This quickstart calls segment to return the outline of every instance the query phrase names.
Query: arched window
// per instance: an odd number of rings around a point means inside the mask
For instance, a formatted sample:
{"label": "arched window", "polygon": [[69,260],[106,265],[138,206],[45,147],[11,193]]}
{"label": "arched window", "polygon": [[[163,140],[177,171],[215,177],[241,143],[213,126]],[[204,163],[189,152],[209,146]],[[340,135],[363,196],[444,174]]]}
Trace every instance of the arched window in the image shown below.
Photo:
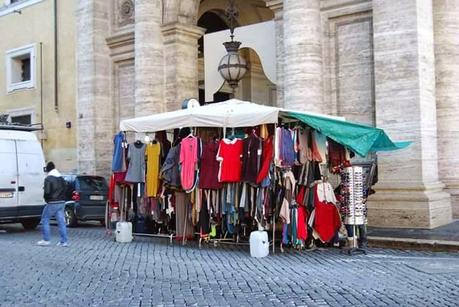
{"label": "arched window", "polygon": [[[221,31],[229,28],[225,21],[224,11],[208,11],[201,16],[198,21],[198,26],[206,29],[206,34]],[[204,48],[203,43],[203,37],[201,37],[198,42],[199,46],[199,56],[202,57]]]}

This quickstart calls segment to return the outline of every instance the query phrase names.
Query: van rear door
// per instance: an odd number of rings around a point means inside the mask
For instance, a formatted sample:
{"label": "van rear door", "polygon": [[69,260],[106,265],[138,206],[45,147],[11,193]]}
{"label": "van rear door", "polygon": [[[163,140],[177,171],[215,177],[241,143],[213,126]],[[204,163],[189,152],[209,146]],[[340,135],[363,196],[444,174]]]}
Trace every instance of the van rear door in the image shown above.
{"label": "van rear door", "polygon": [[18,195],[17,197],[18,177],[17,164],[16,145],[14,140],[8,139],[0,139],[0,161],[1,165],[0,170],[0,218],[15,218],[17,215]]}
{"label": "van rear door", "polygon": [[38,141],[22,140],[16,140],[18,163],[18,212],[20,216],[40,216],[44,202],[43,197],[43,184],[45,175],[43,169],[44,159],[40,143]]}

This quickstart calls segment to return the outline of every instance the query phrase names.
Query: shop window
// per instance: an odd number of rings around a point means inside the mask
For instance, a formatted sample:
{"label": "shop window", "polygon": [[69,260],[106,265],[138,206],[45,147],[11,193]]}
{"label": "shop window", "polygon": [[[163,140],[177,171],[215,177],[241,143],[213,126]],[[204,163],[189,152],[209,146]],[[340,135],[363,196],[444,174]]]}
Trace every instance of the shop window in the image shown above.
{"label": "shop window", "polygon": [[35,80],[34,76],[35,70],[35,44],[8,51],[6,58],[6,66],[7,86],[8,92],[15,91],[21,89],[33,88],[35,85]]}

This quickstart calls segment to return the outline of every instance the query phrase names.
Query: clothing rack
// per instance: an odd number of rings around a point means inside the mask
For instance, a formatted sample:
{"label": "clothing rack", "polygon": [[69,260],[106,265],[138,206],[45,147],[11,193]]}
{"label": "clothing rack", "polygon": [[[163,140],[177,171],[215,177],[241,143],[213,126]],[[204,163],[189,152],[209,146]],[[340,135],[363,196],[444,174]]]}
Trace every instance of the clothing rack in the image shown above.
{"label": "clothing rack", "polygon": [[[127,189],[130,189],[133,194],[133,190],[131,186],[132,185],[125,185],[125,184],[121,187],[122,191],[122,199],[121,197],[122,202],[119,204],[120,216],[119,220],[120,222],[124,222],[128,220],[127,218],[128,214],[127,195]],[[167,234],[156,234],[140,233],[133,231],[132,235],[135,237],[145,237],[164,238],[168,238],[170,243],[171,245],[173,241],[173,240],[176,236],[176,234],[175,233]],[[131,198],[135,196],[131,195]],[[132,209],[134,208],[129,208]],[[135,230],[135,225],[134,228]]]}
{"label": "clothing rack", "polygon": [[[176,233],[164,234],[159,233],[155,234],[133,232],[133,236],[136,237],[142,237],[161,238],[165,238],[169,239],[169,244],[171,245],[173,244],[173,240],[176,236]],[[134,218],[138,218],[138,207],[136,211],[136,217]],[[137,207],[139,198],[138,196],[137,203]],[[135,230],[135,227],[134,228]]]}
{"label": "clothing rack", "polygon": [[[238,234],[236,237],[236,241],[233,241],[235,240],[231,238],[227,238],[228,233],[226,232],[223,237],[224,238],[210,238],[206,239],[201,236],[200,235],[199,242],[199,248],[201,248],[203,242],[213,244],[214,248],[215,247],[219,244],[223,244],[240,245],[247,245],[247,243],[245,242],[240,242],[239,240],[240,238]],[[197,235],[200,233],[194,233]]]}
{"label": "clothing rack", "polygon": [[173,244],[173,240],[176,236],[176,235],[172,233],[170,234],[155,234],[137,233],[133,232],[133,236],[136,237],[136,236],[141,237],[146,237],[161,238],[165,238],[169,239],[170,246],[171,245]]}
{"label": "clothing rack", "polygon": [[[247,242],[241,242],[239,233],[236,237],[236,241],[232,238],[228,238],[228,231],[220,238],[213,238],[205,239],[200,236],[199,240],[199,244],[201,248],[203,242],[207,242],[216,245],[220,244],[243,245],[247,245]],[[168,238],[172,245],[173,239],[177,237],[177,233],[165,234],[153,234],[133,232],[133,236],[145,237]],[[126,197],[125,193],[126,186],[123,190],[123,202],[120,206],[121,215],[120,216],[120,221],[126,221],[128,216],[129,206],[126,201],[125,197]],[[271,224],[272,230],[272,239],[269,243],[272,244],[272,249],[273,255],[275,252],[275,245],[276,225],[275,208],[273,211]],[[182,235],[182,245],[186,244],[187,239],[185,235]],[[223,128],[222,131],[223,138],[227,137],[226,130],[228,128]],[[195,135],[198,130],[194,127],[190,128],[192,134]],[[188,222],[188,215],[184,218],[186,222],[184,230],[185,232],[188,226],[187,224]],[[124,137],[124,141],[127,145],[127,136],[125,132],[123,132]],[[232,136],[235,132],[235,128],[231,128]],[[273,181],[277,180],[276,173],[275,171]],[[273,144],[275,144],[275,133],[273,136]],[[274,124],[275,128],[277,128],[277,124]],[[188,214],[188,210],[186,210],[186,214]]]}
{"label": "clothing rack", "polygon": [[[240,240],[240,236],[238,233],[236,236],[236,241],[232,238],[227,238],[228,232],[224,233],[223,238],[209,238],[211,237],[206,238],[204,237],[199,233],[194,232],[197,237],[199,234],[199,249],[200,247],[201,249],[203,241],[205,243],[213,244],[214,248],[220,244],[237,245],[245,246],[250,244],[248,242],[242,241]],[[272,226],[273,230],[273,236],[272,240],[269,241],[270,246],[272,245],[273,247],[272,252],[275,253],[275,226],[274,222],[275,218],[273,214],[272,220],[273,222]],[[246,231],[246,227],[244,227],[244,234]]]}
{"label": "clothing rack", "polygon": [[[218,238],[212,238],[209,236],[203,236],[199,233],[194,232],[194,236],[199,235],[199,247],[201,248],[204,243],[209,243],[215,246],[220,244],[243,245],[247,245],[247,242],[242,242],[239,234],[236,235],[235,239],[231,238],[228,238],[228,232],[226,232]],[[182,234],[177,233],[177,229],[174,233],[168,234],[156,234],[140,233],[134,232],[133,235],[136,236],[154,237],[163,238],[168,238],[172,245],[173,239],[181,235],[182,245],[185,245],[187,240],[186,234],[189,226],[188,219],[189,211],[187,208],[185,218],[185,226]],[[271,204],[272,215],[271,217],[272,237],[269,243],[272,244],[272,253],[275,254],[276,250],[276,226],[278,211],[278,206],[280,209],[280,204],[275,204],[274,208]],[[276,183],[279,179],[280,173],[278,174],[277,170],[291,171],[293,167],[287,166],[277,166],[274,158],[272,162],[276,170],[273,173],[272,181]],[[274,124],[274,134],[272,135],[274,147],[276,143],[276,129],[279,127],[278,124]],[[127,213],[127,204],[124,204],[124,214],[122,218],[126,219]],[[227,134],[226,128],[223,128],[220,135],[226,138]],[[198,132],[196,127],[195,127],[189,129],[194,136]],[[328,178],[328,172],[323,174],[323,180],[326,182]],[[282,253],[283,251],[283,241],[281,238],[279,247]],[[295,194],[293,191],[293,200],[295,200]],[[276,202],[276,199],[271,199],[272,202]],[[292,125],[292,123],[287,123],[287,125]],[[268,221],[266,225],[270,225]],[[256,207],[255,203],[252,204]],[[234,135],[234,127],[233,130]]]}
{"label": "clothing rack", "polygon": [[[227,238],[228,232],[226,231],[222,238],[218,238],[202,237],[200,233],[195,233],[195,235],[199,235],[199,248],[201,248],[203,242],[212,244],[216,246],[220,244],[237,245],[248,245],[248,242],[241,242],[239,232],[236,236],[236,241],[232,238]],[[271,225],[272,229],[272,239],[269,243],[272,247],[272,253],[275,254],[275,227],[276,229],[275,220],[275,209],[272,215],[272,221]],[[225,138],[227,137],[226,131],[227,127],[222,128],[222,137]],[[232,126],[231,135],[235,135],[235,128]],[[275,144],[275,132],[273,138],[273,144]],[[274,171],[274,176],[273,181],[275,181],[275,177],[276,175]],[[277,124],[274,124],[275,128],[277,128]],[[244,230],[245,233],[245,227]]]}

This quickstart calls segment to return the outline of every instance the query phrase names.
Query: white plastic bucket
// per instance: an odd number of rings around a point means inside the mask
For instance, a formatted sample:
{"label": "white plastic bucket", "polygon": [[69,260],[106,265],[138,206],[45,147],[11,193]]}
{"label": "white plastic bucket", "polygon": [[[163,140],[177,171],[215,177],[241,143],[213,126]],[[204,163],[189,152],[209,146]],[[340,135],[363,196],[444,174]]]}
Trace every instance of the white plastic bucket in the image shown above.
{"label": "white plastic bucket", "polygon": [[251,232],[249,241],[250,243],[250,251],[251,257],[261,258],[267,256],[269,253],[269,246],[268,235],[266,231],[255,231]]}
{"label": "white plastic bucket", "polygon": [[116,241],[122,243],[127,243],[131,242],[133,238],[132,233],[132,223],[128,222],[118,222],[116,225]]}

